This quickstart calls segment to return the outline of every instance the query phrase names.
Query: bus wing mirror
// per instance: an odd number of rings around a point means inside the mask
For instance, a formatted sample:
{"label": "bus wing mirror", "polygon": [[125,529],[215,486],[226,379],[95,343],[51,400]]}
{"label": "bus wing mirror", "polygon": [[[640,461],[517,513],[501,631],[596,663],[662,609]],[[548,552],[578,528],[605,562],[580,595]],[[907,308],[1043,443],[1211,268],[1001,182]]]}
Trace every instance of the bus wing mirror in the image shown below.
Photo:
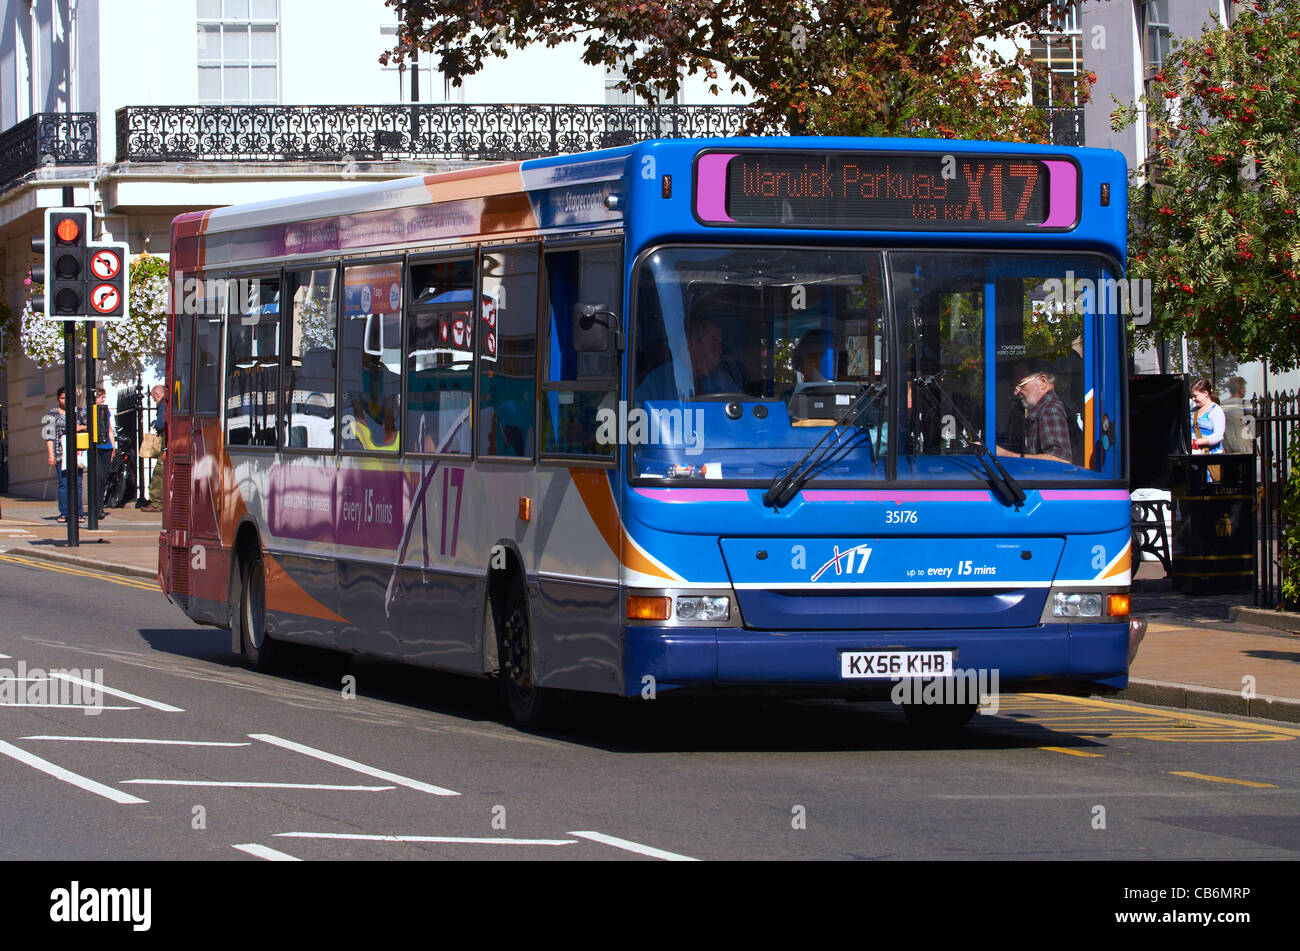
{"label": "bus wing mirror", "polygon": [[608,351],[611,332],[622,349],[622,338],[616,314],[603,304],[578,302],[574,305],[572,319],[572,338],[574,351],[579,353],[594,352],[604,352]]}

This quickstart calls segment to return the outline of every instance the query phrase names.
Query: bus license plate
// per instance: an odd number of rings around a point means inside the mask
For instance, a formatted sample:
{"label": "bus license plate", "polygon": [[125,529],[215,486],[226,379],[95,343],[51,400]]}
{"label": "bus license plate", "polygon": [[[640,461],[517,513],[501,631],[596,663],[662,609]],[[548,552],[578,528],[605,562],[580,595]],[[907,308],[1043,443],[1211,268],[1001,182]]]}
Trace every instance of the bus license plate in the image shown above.
{"label": "bus license plate", "polygon": [[920,651],[845,651],[840,653],[842,679],[854,679],[922,677],[953,677],[956,651],[950,650],[924,650]]}

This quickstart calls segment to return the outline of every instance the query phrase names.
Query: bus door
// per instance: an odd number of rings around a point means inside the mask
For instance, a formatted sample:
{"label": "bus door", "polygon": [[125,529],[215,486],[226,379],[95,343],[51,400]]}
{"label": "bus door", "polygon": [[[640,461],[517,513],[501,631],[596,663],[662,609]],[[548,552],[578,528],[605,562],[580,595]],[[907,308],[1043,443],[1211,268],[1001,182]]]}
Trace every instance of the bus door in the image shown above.
{"label": "bus door", "polygon": [[[173,314],[169,367],[164,458],[157,463],[164,466],[163,521],[164,544],[160,546],[160,573],[165,591],[187,611],[191,595],[190,560],[190,515],[192,494],[193,448],[194,439],[191,391],[195,321],[194,315],[181,312]],[[177,309],[183,309],[178,300]]]}

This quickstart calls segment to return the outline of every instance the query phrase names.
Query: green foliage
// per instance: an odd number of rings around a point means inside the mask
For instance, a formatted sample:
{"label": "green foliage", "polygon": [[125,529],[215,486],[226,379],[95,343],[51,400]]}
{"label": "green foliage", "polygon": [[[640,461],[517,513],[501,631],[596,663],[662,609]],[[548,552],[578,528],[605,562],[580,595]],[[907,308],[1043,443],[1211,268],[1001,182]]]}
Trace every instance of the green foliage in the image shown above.
{"label": "green foliage", "polygon": [[1290,473],[1287,482],[1283,485],[1280,510],[1286,529],[1280,541],[1280,561],[1282,572],[1281,591],[1284,605],[1293,609],[1300,608],[1300,436],[1293,435],[1289,456]]}
{"label": "green foliage", "polygon": [[1153,323],[1139,332],[1170,337],[1182,333],[1248,361],[1267,358],[1278,371],[1300,366],[1300,160],[1295,141],[1300,115],[1300,0],[1276,0],[1268,13],[1245,9],[1231,28],[1207,27],[1199,37],[1182,39],[1155,80],[1156,98],[1114,111],[1112,124],[1118,129],[1146,118],[1153,152],[1145,183],[1136,179],[1131,195],[1130,275],[1153,281]]}
{"label": "green foliage", "polygon": [[396,46],[380,58],[382,63],[400,63],[415,50],[436,60],[437,68],[455,84],[482,69],[487,58],[506,56],[511,48],[581,43],[583,62],[624,71],[623,87],[649,102],[676,94],[684,76],[704,76],[715,94],[726,88],[753,98],[747,131],[796,134],[913,135],[1046,141],[1048,126],[1042,111],[1024,103],[1033,82],[1042,88],[1051,77],[1023,51],[1003,55],[989,41],[1045,26],[1053,0],[816,0],[776,3],[764,0],[645,2],[590,0],[584,3],[470,0],[386,0],[403,17]]}

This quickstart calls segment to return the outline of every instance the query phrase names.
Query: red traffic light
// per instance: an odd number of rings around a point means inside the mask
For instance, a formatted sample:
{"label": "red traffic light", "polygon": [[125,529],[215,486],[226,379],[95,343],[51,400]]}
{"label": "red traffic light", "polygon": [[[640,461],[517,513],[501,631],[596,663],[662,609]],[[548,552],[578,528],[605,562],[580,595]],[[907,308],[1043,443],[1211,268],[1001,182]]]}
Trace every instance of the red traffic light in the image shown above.
{"label": "red traffic light", "polygon": [[68,217],[59,221],[56,227],[55,232],[59,241],[66,244],[71,244],[76,242],[81,234],[81,228],[76,218]]}

